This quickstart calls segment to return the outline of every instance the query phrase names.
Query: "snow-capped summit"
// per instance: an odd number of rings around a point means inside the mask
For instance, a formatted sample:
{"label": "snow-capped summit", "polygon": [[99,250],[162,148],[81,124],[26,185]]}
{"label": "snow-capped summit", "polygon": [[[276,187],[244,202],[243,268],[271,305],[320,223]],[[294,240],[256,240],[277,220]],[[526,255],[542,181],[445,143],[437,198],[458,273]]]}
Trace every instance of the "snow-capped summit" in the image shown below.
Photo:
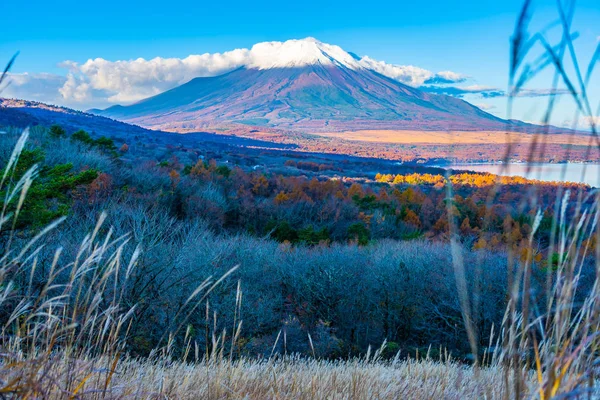
{"label": "snow-capped summit", "polygon": [[310,37],[305,39],[295,40],[290,40],[283,42],[264,42],[256,44],[250,49],[250,59],[246,66],[248,68],[265,69],[278,68],[301,67],[318,64],[328,66],[343,66],[352,69],[360,69],[362,68],[358,60],[339,46],[327,44],[319,41],[314,38]]}

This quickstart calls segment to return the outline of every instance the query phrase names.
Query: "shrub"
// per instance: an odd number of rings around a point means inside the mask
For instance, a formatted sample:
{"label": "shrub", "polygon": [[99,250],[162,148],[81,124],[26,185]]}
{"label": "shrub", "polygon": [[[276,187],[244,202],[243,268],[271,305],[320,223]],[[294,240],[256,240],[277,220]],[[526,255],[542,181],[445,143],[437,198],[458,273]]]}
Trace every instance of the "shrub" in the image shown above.
{"label": "shrub", "polygon": [[368,244],[370,235],[368,230],[363,223],[358,222],[354,223],[348,227],[348,236],[357,241],[358,244],[363,245]]}
{"label": "shrub", "polygon": [[113,140],[104,136],[102,136],[92,142],[94,144],[100,148],[104,150],[111,151],[115,151],[116,147]]}
{"label": "shrub", "polygon": [[71,139],[88,145],[93,145],[94,141],[90,135],[86,131],[82,130],[78,130],[71,135]]}
{"label": "shrub", "polygon": [[[78,172],[73,172],[73,165],[69,163],[51,166],[43,164],[44,154],[40,148],[23,149],[11,173],[14,180],[25,179],[28,195],[21,200],[7,203],[0,201],[0,205],[8,210],[15,211],[19,210],[19,218],[16,222],[16,227],[42,227],[58,217],[67,215],[71,212],[72,199],[71,192],[79,186],[90,184],[98,175],[97,170],[86,170]],[[0,191],[0,198],[4,199],[8,197],[6,191]],[[2,174],[9,173],[5,169]]]}
{"label": "shrub", "polygon": [[66,133],[65,129],[58,125],[53,125],[49,128],[49,132],[51,136],[56,137],[63,137],[67,134]]}

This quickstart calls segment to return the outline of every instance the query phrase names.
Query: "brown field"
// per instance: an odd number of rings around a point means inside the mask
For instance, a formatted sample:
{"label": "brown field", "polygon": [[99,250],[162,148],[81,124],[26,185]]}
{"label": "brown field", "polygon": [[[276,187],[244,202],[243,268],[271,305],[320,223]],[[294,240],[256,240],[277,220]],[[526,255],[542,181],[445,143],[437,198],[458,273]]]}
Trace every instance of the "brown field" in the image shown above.
{"label": "brown field", "polygon": [[[586,133],[574,134],[564,133],[536,134],[496,131],[455,131],[377,130],[373,129],[337,132],[314,132],[309,133],[271,128],[234,125],[210,127],[207,131],[219,134],[292,146],[298,151],[344,155],[402,161],[407,162],[415,160],[451,160],[455,162],[494,162],[506,159],[521,162],[527,161],[556,163],[566,161],[577,162],[600,162],[600,148],[597,139]],[[187,131],[176,130],[180,133],[190,133]]]}
{"label": "brown field", "polygon": [[543,135],[548,144],[561,144],[588,145],[591,139],[591,135],[547,134],[539,135],[497,131],[482,131],[478,132],[470,131],[454,131],[450,132],[438,131],[387,130],[362,130],[356,131],[313,133],[317,136],[342,139],[352,141],[357,141],[377,143],[406,144],[436,144],[440,145],[463,144],[505,144],[509,142],[513,143],[528,144],[532,142],[536,136],[539,140]]}
{"label": "brown field", "polygon": [[[534,134],[494,131],[483,131],[479,132],[463,131],[446,132],[440,131],[374,130],[368,130],[322,133],[303,133],[270,129],[256,129],[251,131],[246,128],[243,130],[228,129],[228,134],[283,144],[295,145],[298,151],[339,154],[395,160],[409,161],[419,159],[433,160],[438,159],[451,159],[457,162],[485,162],[502,160],[506,157],[513,161],[561,162],[565,161],[588,162],[600,162],[600,148],[593,137],[584,133],[575,135],[567,134]],[[531,145],[536,141],[536,146]]]}

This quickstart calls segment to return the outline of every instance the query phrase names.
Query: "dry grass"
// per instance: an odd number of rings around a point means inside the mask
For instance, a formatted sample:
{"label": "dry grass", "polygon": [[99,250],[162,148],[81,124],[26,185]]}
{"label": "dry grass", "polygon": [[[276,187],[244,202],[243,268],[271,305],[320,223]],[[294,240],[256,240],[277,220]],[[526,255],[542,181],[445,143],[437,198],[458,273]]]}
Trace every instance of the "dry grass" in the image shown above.
{"label": "dry grass", "polygon": [[[535,135],[524,133],[493,131],[418,131],[396,130],[362,130],[358,131],[354,131],[319,133],[314,133],[318,136],[330,137],[354,141],[381,143],[406,144],[432,144],[441,145],[464,144],[506,144],[510,142],[517,144],[529,145],[535,140]],[[581,145],[588,146],[590,134],[571,135],[559,134],[549,134],[545,136],[549,144],[564,144]]]}
{"label": "dry grass", "polygon": [[[456,399],[501,399],[506,397],[502,371],[497,368],[476,369],[448,362],[425,360],[413,360],[385,362],[374,360],[322,361],[289,357],[261,361],[253,360],[220,361],[216,360],[191,364],[176,361],[120,359],[113,373],[111,367],[113,363],[111,359],[78,360],[76,370],[75,365],[57,357],[39,370],[38,375],[46,375],[37,384],[44,387],[37,394],[47,398],[65,398],[77,391],[76,396],[88,398],[163,398],[192,399],[392,399],[405,398],[422,399],[433,398]],[[65,382],[71,382],[70,390],[65,390]],[[107,386],[108,375],[111,379]]]}

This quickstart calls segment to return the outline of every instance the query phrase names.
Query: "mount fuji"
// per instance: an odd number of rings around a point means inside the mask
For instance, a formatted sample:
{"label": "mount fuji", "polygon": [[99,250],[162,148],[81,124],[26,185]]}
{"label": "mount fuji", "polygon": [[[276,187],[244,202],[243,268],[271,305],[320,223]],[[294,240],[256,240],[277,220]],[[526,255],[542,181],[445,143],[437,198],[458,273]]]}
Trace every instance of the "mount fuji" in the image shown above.
{"label": "mount fuji", "polygon": [[447,130],[479,131],[488,130],[528,130],[528,124],[500,119],[458,98],[428,93],[402,83],[376,71],[366,57],[362,59],[338,46],[326,44],[311,38],[307,39],[260,43],[252,47],[246,64],[223,75],[211,77],[198,77],[180,86],[128,106],[114,106],[104,110],[90,110],[97,114],[148,128],[172,131],[191,131],[238,124],[301,131],[338,131],[368,129]]}

